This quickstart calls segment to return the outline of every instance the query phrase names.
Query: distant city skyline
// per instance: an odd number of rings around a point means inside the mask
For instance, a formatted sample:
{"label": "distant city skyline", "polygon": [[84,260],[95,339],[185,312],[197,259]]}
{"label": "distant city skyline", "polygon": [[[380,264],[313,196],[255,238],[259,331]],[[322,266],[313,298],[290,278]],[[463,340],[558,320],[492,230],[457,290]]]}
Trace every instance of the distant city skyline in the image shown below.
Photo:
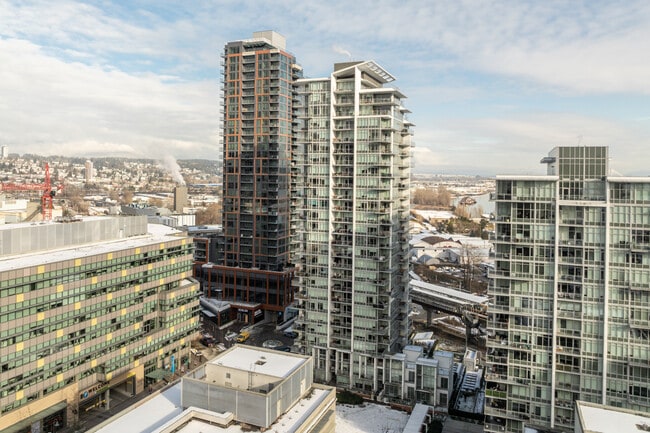
{"label": "distant city skyline", "polygon": [[544,168],[530,155],[558,145],[609,145],[613,174],[649,175],[646,163],[650,158],[650,60],[646,54],[650,37],[650,4],[642,1],[473,2],[419,1],[295,2],[176,1],[30,2],[8,0],[0,3],[0,83],[0,145],[7,145],[12,153],[92,157],[105,156],[200,158],[219,160],[220,57],[224,43],[263,29],[275,30],[287,38],[287,49],[296,56],[307,77],[328,76],[334,62],[372,59],[395,75],[398,87],[409,97],[410,120],[415,124],[414,173],[469,174],[543,174]]}

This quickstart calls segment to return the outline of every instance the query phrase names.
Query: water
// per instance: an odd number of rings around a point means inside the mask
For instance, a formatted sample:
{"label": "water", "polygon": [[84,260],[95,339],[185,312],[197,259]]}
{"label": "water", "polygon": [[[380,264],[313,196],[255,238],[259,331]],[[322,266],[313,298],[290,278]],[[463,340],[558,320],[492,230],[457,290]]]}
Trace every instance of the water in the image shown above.
{"label": "water", "polygon": [[[479,217],[478,213],[481,207],[483,214],[489,214],[494,213],[495,209],[495,203],[492,201],[490,201],[490,193],[486,193],[479,195],[470,195],[476,202],[475,204],[468,206],[471,213],[472,217]],[[457,206],[461,199],[467,196],[459,196],[453,200],[453,205]]]}

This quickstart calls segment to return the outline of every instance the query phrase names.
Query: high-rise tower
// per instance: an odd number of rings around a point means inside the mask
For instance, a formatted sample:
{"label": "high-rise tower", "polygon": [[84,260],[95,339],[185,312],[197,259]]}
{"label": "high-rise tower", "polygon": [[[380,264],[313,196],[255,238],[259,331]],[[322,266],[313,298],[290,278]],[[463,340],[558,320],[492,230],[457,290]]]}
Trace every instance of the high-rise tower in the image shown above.
{"label": "high-rise tower", "polygon": [[541,162],[548,165],[547,176],[498,176],[495,195],[496,207],[495,238],[496,262],[489,293],[493,301],[489,314],[488,327],[492,338],[488,339],[487,372],[486,432],[523,432],[525,427],[533,427],[540,431],[574,431],[574,401],[579,400],[650,412],[650,237],[650,178],[610,177],[608,171],[608,147],[556,147]]}
{"label": "high-rise tower", "polygon": [[402,101],[405,97],[398,89],[388,86],[395,78],[373,61],[336,64],[330,78],[296,80],[296,138],[293,151],[295,164],[293,170],[296,193],[293,197],[294,213],[294,261],[298,267],[300,313],[296,328],[302,332],[299,340],[306,353],[314,356],[315,379],[371,393],[382,389],[384,381],[384,355],[398,351],[406,344],[408,328],[408,243],[411,125],[406,119]]}
{"label": "high-rise tower", "polygon": [[92,161],[91,160],[87,160],[84,165],[84,169],[85,181],[87,182],[91,182],[94,178],[94,165]]}
{"label": "high-rise tower", "polygon": [[280,312],[294,300],[291,285],[292,270],[289,265],[290,180],[292,127],[292,82],[299,72],[294,56],[285,51],[285,38],[272,31],[254,32],[252,39],[237,41],[226,44],[223,56],[223,206],[224,262],[206,268],[209,295],[231,301],[241,313],[239,319],[251,321],[263,310]]}

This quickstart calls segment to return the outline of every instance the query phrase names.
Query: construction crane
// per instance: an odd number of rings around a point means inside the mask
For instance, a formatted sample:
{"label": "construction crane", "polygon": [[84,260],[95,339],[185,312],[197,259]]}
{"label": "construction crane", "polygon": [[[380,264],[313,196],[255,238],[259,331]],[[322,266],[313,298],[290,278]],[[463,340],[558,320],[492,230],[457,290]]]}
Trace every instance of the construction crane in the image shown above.
{"label": "construction crane", "polygon": [[1,183],[1,191],[42,191],[41,200],[41,212],[43,221],[48,221],[52,219],[53,203],[53,199],[56,195],[57,192],[61,190],[64,186],[60,185],[53,189],[51,183],[49,167],[49,163],[45,163],[45,179],[43,184],[31,184],[27,183],[23,184],[15,183]]}

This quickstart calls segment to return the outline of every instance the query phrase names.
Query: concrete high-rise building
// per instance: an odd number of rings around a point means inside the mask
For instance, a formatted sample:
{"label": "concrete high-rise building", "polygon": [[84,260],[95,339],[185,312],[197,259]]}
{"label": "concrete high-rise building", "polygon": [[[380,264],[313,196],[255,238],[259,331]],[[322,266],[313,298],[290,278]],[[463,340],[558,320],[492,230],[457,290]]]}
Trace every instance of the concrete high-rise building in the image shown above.
{"label": "concrete high-rise building", "polygon": [[81,221],[40,225],[16,224],[1,226],[0,265],[0,431],[7,433],[31,431],[55,431],[69,425],[75,425],[88,409],[102,405],[109,410],[112,392],[133,394],[143,390],[147,382],[180,369],[189,358],[190,341],[198,335],[198,283],[192,279],[192,243],[190,238],[162,225],[148,225],[146,216],[109,218],[88,218]]}
{"label": "concrete high-rise building", "polygon": [[87,160],[84,165],[84,169],[85,181],[87,182],[91,182],[94,178],[94,165],[92,161],[91,160]]}
{"label": "concrete high-rise building", "polygon": [[9,156],[9,150],[8,146],[4,145],[2,145],[0,149],[2,159],[7,159]]}
{"label": "concrete high-rise building", "polygon": [[541,161],[548,166],[546,176],[497,176],[495,199],[496,213],[494,245],[496,254],[495,269],[489,290],[492,301],[488,322],[490,336],[487,355],[486,432],[523,432],[527,426],[542,431],[574,431],[576,400],[646,412],[650,409],[650,177],[609,177],[607,147],[556,147]]}
{"label": "concrete high-rise building", "polygon": [[183,213],[185,208],[189,205],[188,193],[188,189],[186,185],[178,185],[174,187],[173,194],[173,211],[179,213]]}
{"label": "concrete high-rise building", "polygon": [[336,64],[330,77],[317,79],[300,79],[296,81],[296,139],[294,143],[293,196],[294,262],[297,266],[300,310],[296,328],[301,331],[299,340],[306,354],[314,355],[315,379],[371,394],[382,390],[390,374],[385,356],[399,352],[407,343],[409,325],[408,310],[408,238],[411,143],[410,124],[404,116],[409,111],[402,106],[403,94],[390,85],[394,77],[375,62],[362,61]]}
{"label": "concrete high-rise building", "polygon": [[265,317],[274,321],[294,299],[291,284],[293,269],[290,263],[290,200],[293,82],[300,72],[293,55],[286,51],[284,37],[272,31],[254,32],[252,39],[237,41],[226,44],[223,56],[223,215],[222,220],[224,239],[224,262],[205,267],[203,278],[208,281],[207,295],[230,301],[240,311],[239,319],[249,322]]}

